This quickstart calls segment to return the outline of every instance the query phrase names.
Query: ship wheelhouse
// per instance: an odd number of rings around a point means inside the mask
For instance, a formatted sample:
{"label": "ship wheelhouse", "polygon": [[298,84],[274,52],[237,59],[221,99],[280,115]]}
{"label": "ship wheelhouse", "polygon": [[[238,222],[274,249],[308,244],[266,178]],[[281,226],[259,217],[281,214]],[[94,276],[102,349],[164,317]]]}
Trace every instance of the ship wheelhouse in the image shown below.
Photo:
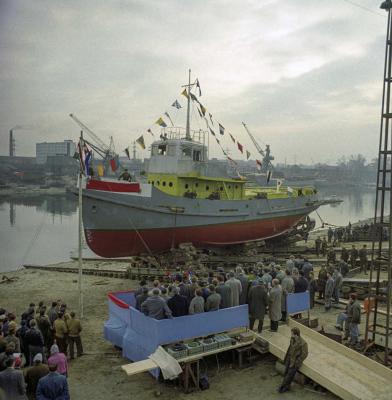
{"label": "ship wheelhouse", "polygon": [[190,136],[186,137],[184,128],[164,128],[160,136],[160,140],[154,142],[151,147],[151,155],[148,168],[148,183],[165,193],[170,195],[191,198],[233,200],[243,200],[245,192],[245,181],[240,179],[235,179],[211,176],[208,170],[208,146],[206,142],[207,132],[202,130],[196,131],[190,131]]}

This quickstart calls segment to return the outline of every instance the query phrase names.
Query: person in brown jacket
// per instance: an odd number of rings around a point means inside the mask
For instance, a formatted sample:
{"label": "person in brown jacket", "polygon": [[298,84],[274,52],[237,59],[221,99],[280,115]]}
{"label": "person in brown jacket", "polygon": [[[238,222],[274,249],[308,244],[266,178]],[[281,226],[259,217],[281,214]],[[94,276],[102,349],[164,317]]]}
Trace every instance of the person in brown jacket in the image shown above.
{"label": "person in brown jacket", "polygon": [[29,368],[25,371],[25,382],[27,385],[27,395],[30,400],[36,400],[36,392],[38,381],[49,373],[49,369],[47,365],[42,363],[43,357],[41,353],[39,353],[34,356],[33,362],[33,366]]}
{"label": "person in brown jacket", "polygon": [[68,329],[66,324],[62,313],[58,313],[57,319],[54,321],[54,325],[55,339],[61,353],[63,353],[67,356],[67,345],[66,336],[68,332]]}
{"label": "person in brown jacket", "polygon": [[83,352],[83,348],[80,335],[82,328],[80,320],[75,318],[75,313],[72,311],[70,314],[70,318],[67,323],[68,327],[68,336],[69,342],[70,358],[74,360],[74,344],[76,344],[77,353],[77,357],[78,357],[82,356]]}
{"label": "person in brown jacket", "polygon": [[290,385],[294,378],[296,373],[297,372],[308,355],[308,346],[304,339],[300,335],[300,329],[294,326],[291,330],[291,335],[290,344],[285,356],[284,363],[286,368],[283,381],[278,390],[280,394],[287,391],[290,389]]}

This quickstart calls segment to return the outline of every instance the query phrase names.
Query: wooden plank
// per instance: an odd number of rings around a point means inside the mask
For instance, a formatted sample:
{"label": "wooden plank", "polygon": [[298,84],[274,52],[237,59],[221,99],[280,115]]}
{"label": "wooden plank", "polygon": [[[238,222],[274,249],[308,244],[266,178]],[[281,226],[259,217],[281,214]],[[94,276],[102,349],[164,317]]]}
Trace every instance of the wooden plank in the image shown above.
{"label": "wooden plank", "polygon": [[148,359],[137,362],[127,364],[120,367],[126,372],[126,374],[129,376],[144,372],[157,368],[158,366],[155,362],[149,359]]}
{"label": "wooden plank", "polygon": [[390,400],[392,391],[392,371],[368,358],[294,321],[290,320],[288,325],[281,325],[277,333],[264,331],[259,337],[269,342],[270,353],[283,360],[288,347],[291,333],[291,327],[298,326],[302,336],[308,344],[309,350],[309,355],[299,371],[343,399],[348,400]]}
{"label": "wooden plank", "polygon": [[[188,356],[177,360],[180,363],[185,363],[193,361],[212,355],[227,351],[246,346],[254,344],[254,340],[247,342],[242,342],[229,346],[223,347],[205,352],[200,353]],[[137,362],[126,364],[121,367],[126,373],[129,376],[148,371],[159,367],[155,362],[149,359],[148,359]]]}

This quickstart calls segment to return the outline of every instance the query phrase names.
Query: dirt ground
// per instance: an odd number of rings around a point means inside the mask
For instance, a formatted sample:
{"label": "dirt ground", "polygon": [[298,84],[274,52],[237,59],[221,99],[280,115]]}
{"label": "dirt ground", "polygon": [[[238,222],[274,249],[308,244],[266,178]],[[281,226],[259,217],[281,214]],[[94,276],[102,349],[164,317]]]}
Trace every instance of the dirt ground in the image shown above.
{"label": "dirt ground", "polygon": [[[312,400],[318,398],[328,400],[337,398],[330,393],[319,394],[297,384],[293,385],[291,392],[281,395],[276,390],[282,378],[276,374],[274,366],[275,358],[269,355],[250,367],[240,370],[233,368],[228,364],[221,365],[219,373],[213,359],[208,364],[209,390],[186,395],[179,389],[171,385],[159,384],[147,373],[127,377],[120,367],[129,361],[121,357],[121,353],[103,339],[103,324],[107,317],[107,292],[112,291],[129,289],[138,285],[135,281],[89,276],[85,276],[83,281],[84,287],[84,313],[82,339],[86,355],[71,362],[69,381],[71,397],[74,400],[92,399],[96,400],[113,399],[124,400],[139,399],[144,400],[159,397],[164,400],[175,397],[179,399],[201,399],[205,400],[230,399],[292,399]],[[33,301],[37,304],[41,299],[48,305],[54,300],[60,298],[73,310],[78,311],[77,275],[58,272],[50,272],[35,270],[23,270],[18,272],[8,273],[7,277],[17,277],[17,281],[0,285],[0,306],[17,313],[18,317],[27,307],[29,302]],[[333,327],[339,310],[333,310],[326,314],[321,306],[316,306],[311,315],[319,318],[321,324]],[[207,366],[202,365],[202,373]]]}

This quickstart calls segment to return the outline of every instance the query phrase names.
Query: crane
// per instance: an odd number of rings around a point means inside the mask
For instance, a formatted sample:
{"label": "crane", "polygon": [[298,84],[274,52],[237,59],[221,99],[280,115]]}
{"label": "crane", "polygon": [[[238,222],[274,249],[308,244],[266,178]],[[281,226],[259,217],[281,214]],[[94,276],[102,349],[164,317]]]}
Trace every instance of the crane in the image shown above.
{"label": "crane", "polygon": [[75,115],[71,113],[69,116],[91,137],[102,151],[105,153],[106,157],[111,158],[116,156],[116,154],[114,150],[113,138],[111,137],[110,145],[108,145],[99,138],[94,132],[78,119]]}
{"label": "crane", "polygon": [[270,147],[267,143],[265,151],[263,150],[254,137],[247,126],[243,121],[242,123],[243,125],[248,134],[257,150],[262,157],[263,157],[262,162],[262,171],[265,172],[273,168],[271,161],[275,160],[274,159],[274,158],[271,154]]}

